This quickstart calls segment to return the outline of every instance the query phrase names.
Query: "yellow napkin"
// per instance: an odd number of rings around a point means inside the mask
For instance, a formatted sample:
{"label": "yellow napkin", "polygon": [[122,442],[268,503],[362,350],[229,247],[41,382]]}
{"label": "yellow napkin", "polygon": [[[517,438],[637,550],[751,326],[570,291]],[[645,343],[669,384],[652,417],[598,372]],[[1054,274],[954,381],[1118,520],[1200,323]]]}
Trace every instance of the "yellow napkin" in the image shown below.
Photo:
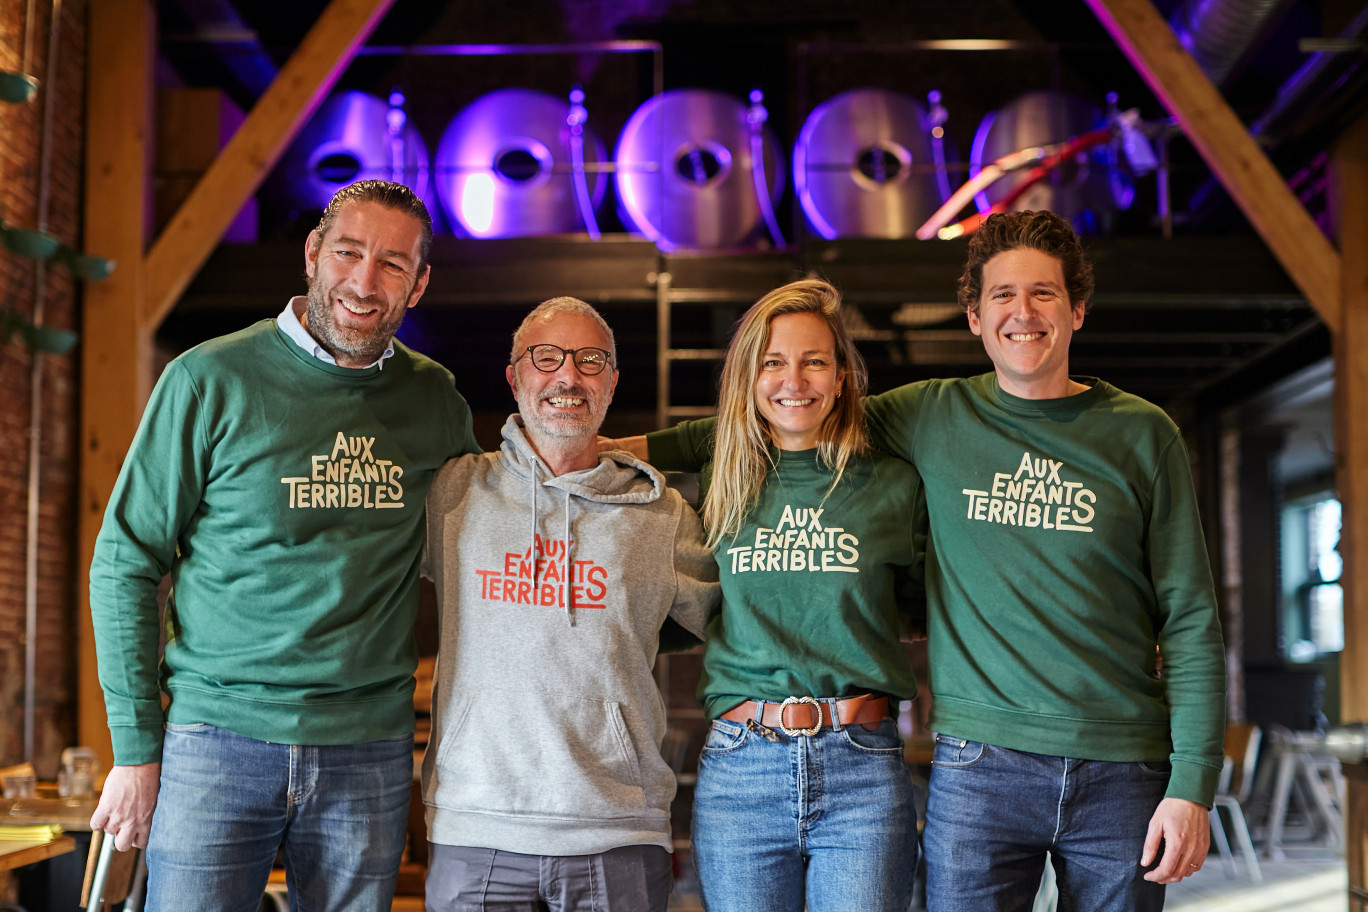
{"label": "yellow napkin", "polygon": [[18,826],[14,825],[0,824],[0,841],[6,841],[21,840],[25,841],[54,839],[63,833],[63,827],[58,824],[30,825]]}

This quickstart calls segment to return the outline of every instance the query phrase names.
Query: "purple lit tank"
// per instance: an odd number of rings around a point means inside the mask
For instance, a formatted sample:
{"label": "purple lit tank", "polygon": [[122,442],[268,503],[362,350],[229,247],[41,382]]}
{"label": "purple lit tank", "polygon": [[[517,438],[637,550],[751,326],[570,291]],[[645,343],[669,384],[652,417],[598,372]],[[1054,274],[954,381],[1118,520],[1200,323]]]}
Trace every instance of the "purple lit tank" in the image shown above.
{"label": "purple lit tank", "polygon": [[[427,148],[416,128],[406,122],[403,111],[374,96],[358,91],[348,91],[332,95],[322,104],[291,145],[277,170],[286,200],[292,206],[308,209],[323,209],[336,191],[357,180],[382,179],[405,184],[426,200],[429,193],[429,158]],[[393,121],[399,128],[391,129],[391,117],[396,111],[399,116]]]}
{"label": "purple lit tank", "polygon": [[[447,126],[435,155],[435,180],[443,209],[456,232],[474,238],[516,237],[576,232],[586,230],[576,200],[574,158],[572,154],[568,101],[528,89],[503,89],[483,95],[461,110]],[[606,155],[603,141],[587,125],[583,131],[584,176],[594,208],[601,203],[608,183],[603,168]]]}
{"label": "purple lit tank", "polygon": [[914,236],[916,230],[943,202],[937,185],[927,110],[921,103],[904,94],[876,88],[862,88],[841,93],[813,109],[804,123],[792,154],[795,191],[809,224],[820,237],[831,239],[842,237],[899,238]]}
{"label": "purple lit tank", "polygon": [[[701,249],[733,247],[744,243],[755,233],[762,217],[756,194],[747,105],[727,94],[706,90],[681,88],[650,98],[633,113],[620,133],[615,154],[617,191],[625,222],[664,249]],[[765,179],[772,204],[777,203],[784,185],[784,157],[771,132],[762,126],[761,141]]]}
{"label": "purple lit tank", "polygon": [[[974,175],[1000,157],[1024,148],[1061,143],[1101,126],[1103,121],[1100,109],[1084,99],[1060,92],[1041,90],[1018,96],[984,118],[978,127],[970,153],[970,175]],[[1104,149],[1080,154],[1025,191],[1012,207],[1016,211],[1048,209],[1076,222],[1099,212],[1116,209]],[[1030,168],[1004,176],[975,198],[979,211],[986,211],[1028,175]]]}

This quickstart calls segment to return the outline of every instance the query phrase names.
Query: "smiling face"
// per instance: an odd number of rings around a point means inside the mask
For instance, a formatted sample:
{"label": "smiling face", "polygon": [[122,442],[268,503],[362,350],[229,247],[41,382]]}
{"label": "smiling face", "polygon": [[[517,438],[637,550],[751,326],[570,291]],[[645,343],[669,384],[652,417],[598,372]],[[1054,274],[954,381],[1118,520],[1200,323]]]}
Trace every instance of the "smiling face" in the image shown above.
{"label": "smiling face", "polygon": [[[554,372],[542,372],[532,365],[530,356],[525,348],[516,361],[508,366],[506,376],[516,398],[524,426],[534,443],[556,439],[585,441],[596,437],[616,386],[619,372],[610,365],[594,375],[583,375],[573,362],[578,358],[566,357]],[[595,321],[584,315],[571,312],[555,312],[522,329],[520,341],[528,345],[552,344],[567,350],[595,347],[610,350],[612,343]]]}
{"label": "smiling face", "polygon": [[1072,333],[1081,327],[1084,319],[1084,302],[1070,303],[1059,259],[1032,248],[1017,248],[996,255],[982,265],[982,290],[977,309],[968,311],[969,326],[980,337],[993,364],[1002,390],[1012,395],[1028,399],[1062,398],[1076,391],[1068,372],[1068,354]]}
{"label": "smiling face", "polygon": [[762,352],[756,378],[754,394],[758,411],[768,424],[772,442],[781,450],[802,450],[817,447],[821,424],[834,407],[844,378],[844,371],[838,367],[832,332],[823,319],[813,313],[792,313],[775,317],[769,324],[769,340]]}
{"label": "smiling face", "polygon": [[370,200],[344,203],[325,238],[312,231],[305,245],[306,270],[309,280],[305,324],[308,331],[343,367],[362,368],[376,361],[387,348],[407,309],[416,304],[427,286],[429,270],[426,266],[418,273],[423,226],[414,217]]}

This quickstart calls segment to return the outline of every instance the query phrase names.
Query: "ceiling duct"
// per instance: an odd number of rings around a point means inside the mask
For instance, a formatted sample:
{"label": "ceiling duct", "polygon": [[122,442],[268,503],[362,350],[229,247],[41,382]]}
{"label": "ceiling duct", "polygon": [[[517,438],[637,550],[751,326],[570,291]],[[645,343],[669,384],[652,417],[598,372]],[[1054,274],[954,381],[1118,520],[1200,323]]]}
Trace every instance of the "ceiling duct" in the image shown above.
{"label": "ceiling duct", "polygon": [[1250,51],[1264,29],[1286,4],[1288,0],[1184,0],[1170,19],[1170,24],[1180,43],[1192,56],[1215,85],[1221,86]]}
{"label": "ceiling duct", "polygon": [[206,46],[214,51],[216,58],[237,83],[235,87],[223,86],[244,110],[249,110],[272,83],[278,71],[274,61],[263,45],[258,34],[243,21],[232,0],[175,0],[175,5],[188,21],[189,33],[163,35],[163,45],[178,68],[192,62],[202,65]]}
{"label": "ceiling duct", "polygon": [[[1368,102],[1368,94],[1363,91],[1366,81],[1364,40],[1368,33],[1368,9],[1367,5],[1326,49],[1311,54],[1299,69],[1285,80],[1264,112],[1249,124],[1249,131],[1270,153],[1291,154],[1293,145],[1302,150],[1328,148],[1346,125],[1361,116]],[[1194,223],[1205,223],[1228,211],[1225,194],[1218,181],[1211,177],[1195,190],[1189,200],[1187,208]],[[1275,5],[1244,0],[1229,0],[1221,5],[1242,8],[1248,5]],[[1171,20],[1176,30],[1181,9]],[[1185,7],[1201,5],[1200,0],[1191,0]]]}
{"label": "ceiling duct", "polygon": [[1296,121],[1321,121],[1331,115],[1336,107],[1330,103],[1330,97],[1345,90],[1357,78],[1365,62],[1365,39],[1368,35],[1368,7],[1364,7],[1340,34],[1330,50],[1318,50],[1280,87],[1273,102],[1267,110],[1251,124],[1250,132],[1268,143],[1280,142],[1292,131]]}

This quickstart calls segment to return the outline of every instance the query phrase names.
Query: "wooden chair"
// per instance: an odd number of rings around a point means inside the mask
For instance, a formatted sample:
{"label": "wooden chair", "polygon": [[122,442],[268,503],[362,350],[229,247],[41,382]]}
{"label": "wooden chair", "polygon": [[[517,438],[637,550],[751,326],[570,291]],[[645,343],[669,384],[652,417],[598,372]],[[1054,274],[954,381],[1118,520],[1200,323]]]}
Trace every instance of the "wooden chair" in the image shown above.
{"label": "wooden chair", "polygon": [[141,862],[142,850],[136,848],[122,853],[115,849],[115,840],[98,830],[91,832],[91,841],[79,906],[92,912],[101,912],[113,905],[127,900],[132,896],[136,897],[136,906],[141,909],[141,893],[145,878],[145,869]]}

